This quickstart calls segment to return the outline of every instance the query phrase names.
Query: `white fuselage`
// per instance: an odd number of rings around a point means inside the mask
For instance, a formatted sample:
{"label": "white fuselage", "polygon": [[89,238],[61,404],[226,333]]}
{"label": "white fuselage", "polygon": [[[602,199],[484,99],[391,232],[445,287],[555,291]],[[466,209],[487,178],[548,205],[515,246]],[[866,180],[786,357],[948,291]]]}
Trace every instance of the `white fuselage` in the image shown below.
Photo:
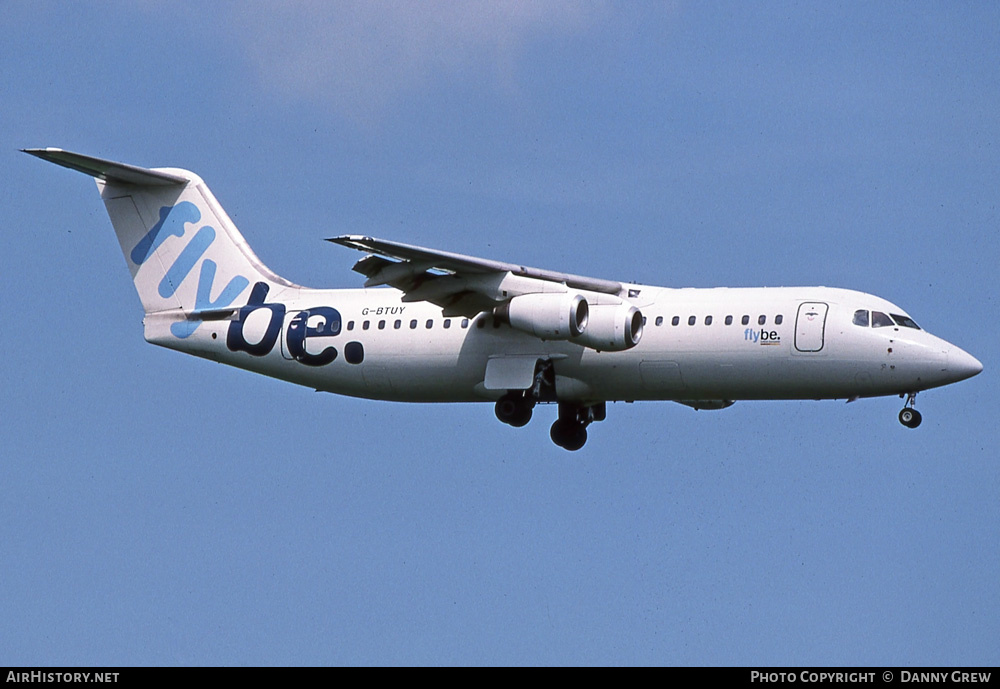
{"label": "white fuselage", "polygon": [[[745,399],[819,399],[864,397],[914,392],[968,378],[982,369],[980,363],[959,348],[920,329],[895,324],[878,327],[853,323],[856,310],[901,314],[905,311],[881,298],[855,291],[823,287],[680,289],[628,285],[646,321],[640,343],[627,351],[602,352],[565,341],[545,341],[497,322],[487,312],[471,319],[443,316],[441,308],[425,302],[404,302],[396,289],[320,290],[292,287],[271,294],[265,304],[281,304],[284,311],[262,307],[247,315],[241,332],[245,342],[259,347],[256,354],[232,350],[226,346],[230,320],[204,321],[189,339],[171,337],[167,322],[147,315],[146,338],[151,342],[324,391],[366,398],[423,402],[462,402],[495,400],[505,391],[484,385],[490,359],[520,357],[553,361],[558,400],[586,403],[607,400],[677,400],[711,408],[711,403]],[[299,350],[323,363],[313,366],[296,359],[292,323],[299,312],[319,307],[335,310],[341,320],[338,334],[318,334],[298,339]],[[352,364],[345,354],[349,342],[363,347],[363,360]],[[303,320],[312,326],[330,318],[321,314]],[[332,347],[337,354],[330,362],[319,357]]]}

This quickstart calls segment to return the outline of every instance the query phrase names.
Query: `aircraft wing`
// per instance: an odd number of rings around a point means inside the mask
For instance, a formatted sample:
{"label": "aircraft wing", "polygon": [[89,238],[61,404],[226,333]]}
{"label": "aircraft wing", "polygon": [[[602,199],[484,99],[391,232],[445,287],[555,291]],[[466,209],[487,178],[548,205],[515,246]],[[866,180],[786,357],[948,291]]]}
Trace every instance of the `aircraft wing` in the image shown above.
{"label": "aircraft wing", "polygon": [[618,282],[528,267],[515,264],[473,257],[359,235],[347,235],[327,239],[334,243],[369,253],[352,268],[367,277],[365,286],[389,285],[404,292],[403,301],[427,301],[442,307],[448,316],[473,316],[484,310],[492,309],[516,295],[559,290],[558,285],[616,296],[622,292],[622,284]]}

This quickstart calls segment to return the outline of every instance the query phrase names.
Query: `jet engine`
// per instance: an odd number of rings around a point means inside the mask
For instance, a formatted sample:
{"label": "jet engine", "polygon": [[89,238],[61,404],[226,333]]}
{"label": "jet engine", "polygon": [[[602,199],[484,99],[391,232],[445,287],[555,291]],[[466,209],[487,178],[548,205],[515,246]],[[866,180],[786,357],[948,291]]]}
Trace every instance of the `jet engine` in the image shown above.
{"label": "jet engine", "polygon": [[588,328],[589,308],[588,302],[582,295],[570,292],[560,293],[534,293],[518,295],[494,309],[494,317],[514,328],[548,340],[566,340],[580,336]]}
{"label": "jet engine", "polygon": [[586,331],[572,339],[573,342],[601,351],[621,351],[629,349],[637,345],[641,338],[643,327],[643,318],[641,312],[634,306],[627,303],[612,305],[591,305]]}

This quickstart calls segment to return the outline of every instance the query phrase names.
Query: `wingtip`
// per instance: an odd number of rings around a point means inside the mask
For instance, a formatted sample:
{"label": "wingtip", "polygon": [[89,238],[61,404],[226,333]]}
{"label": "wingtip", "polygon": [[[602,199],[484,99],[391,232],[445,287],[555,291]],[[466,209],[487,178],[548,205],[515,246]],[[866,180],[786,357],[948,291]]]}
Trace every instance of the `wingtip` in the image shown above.
{"label": "wingtip", "polygon": [[326,241],[346,246],[350,246],[356,248],[363,248],[355,246],[359,242],[371,241],[373,238],[363,235],[342,235],[334,237],[326,238]]}

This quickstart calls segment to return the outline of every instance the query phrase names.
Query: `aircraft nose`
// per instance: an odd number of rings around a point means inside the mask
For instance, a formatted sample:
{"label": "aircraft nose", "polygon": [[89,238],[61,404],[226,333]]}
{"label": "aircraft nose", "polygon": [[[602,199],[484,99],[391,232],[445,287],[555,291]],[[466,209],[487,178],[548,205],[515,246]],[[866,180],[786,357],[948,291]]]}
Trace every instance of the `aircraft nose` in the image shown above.
{"label": "aircraft nose", "polygon": [[958,347],[952,347],[948,353],[948,372],[954,377],[955,381],[965,380],[979,374],[983,369],[982,363],[974,357]]}

